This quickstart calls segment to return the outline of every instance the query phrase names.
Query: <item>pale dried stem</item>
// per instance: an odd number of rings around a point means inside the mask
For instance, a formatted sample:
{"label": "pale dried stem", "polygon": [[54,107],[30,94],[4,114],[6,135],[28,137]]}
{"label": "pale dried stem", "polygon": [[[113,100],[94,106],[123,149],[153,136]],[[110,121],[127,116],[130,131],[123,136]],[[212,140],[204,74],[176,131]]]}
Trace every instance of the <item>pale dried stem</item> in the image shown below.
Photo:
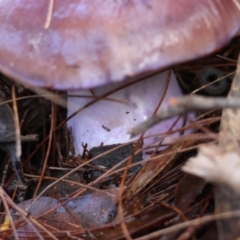
{"label": "pale dried stem", "polygon": [[227,98],[223,97],[212,97],[192,96],[187,96],[183,98],[173,98],[169,101],[171,105],[164,107],[154,116],[153,116],[146,121],[133,128],[129,131],[129,134],[133,137],[145,131],[149,128],[157,124],[161,121],[176,116],[185,114],[189,112],[200,110],[207,110],[219,108],[233,108],[233,110],[240,107],[240,98],[238,97]]}
{"label": "pale dried stem", "polygon": [[50,26],[52,16],[54,3],[54,0],[49,0],[48,10],[47,13],[47,17],[44,25],[44,29],[48,29]]}
{"label": "pale dried stem", "polygon": [[[237,103],[233,109],[229,108],[231,106],[226,106],[222,113],[219,137],[219,143],[218,147],[208,146],[200,148],[197,157],[190,159],[187,164],[183,168],[183,170],[189,173],[194,174],[216,184],[215,195],[216,212],[238,211],[240,208],[240,201],[239,203],[240,195],[240,156],[239,152],[240,146],[240,108],[236,108]],[[227,221],[223,220],[218,222],[219,239],[223,240],[236,239],[240,234],[240,218]],[[231,88],[227,98],[226,98],[225,103],[234,102],[236,103],[240,97],[240,65],[238,64],[237,70],[233,80]],[[240,55],[239,57],[238,63],[240,63]],[[206,100],[204,104],[207,104]]]}
{"label": "pale dried stem", "polygon": [[15,126],[16,140],[16,156],[19,160],[21,156],[21,136],[20,129],[19,118],[17,106],[15,90],[15,87],[12,87],[12,93],[13,105],[14,121]]}

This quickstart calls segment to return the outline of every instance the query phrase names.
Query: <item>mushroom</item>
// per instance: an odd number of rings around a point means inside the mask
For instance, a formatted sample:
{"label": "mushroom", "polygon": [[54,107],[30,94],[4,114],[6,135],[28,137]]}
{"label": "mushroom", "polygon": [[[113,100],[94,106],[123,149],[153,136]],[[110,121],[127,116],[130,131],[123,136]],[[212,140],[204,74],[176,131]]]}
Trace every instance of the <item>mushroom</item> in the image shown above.
{"label": "mushroom", "polygon": [[[133,76],[144,74],[208,54],[220,48],[238,33],[240,22],[240,0],[178,0],[144,0],[140,1],[134,0],[96,0],[92,1],[78,0],[67,1],[61,0],[56,1],[50,0],[24,0],[20,1],[0,1],[0,70],[5,74],[22,83],[57,89],[92,89],[83,93],[89,95],[94,94],[98,96],[109,90],[112,83],[114,88],[120,85],[122,80],[131,81]],[[135,85],[115,93],[109,97],[119,98],[130,105],[126,105],[102,100],[94,105],[92,109],[86,109],[69,122],[69,126],[72,126],[74,139],[79,153],[81,152],[81,143],[86,142],[92,145],[83,135],[88,131],[95,129],[91,138],[98,136],[97,130],[104,134],[103,140],[96,140],[96,144],[110,140],[110,133],[119,140],[120,134],[126,141],[126,129],[125,120],[132,125],[154,113],[156,106],[151,103],[157,104],[167,81],[167,73],[165,72],[145,80]],[[173,73],[167,96],[182,94],[177,84]],[[88,98],[71,100],[81,106],[88,102]],[[121,130],[114,130],[115,126],[111,125],[109,121],[115,121]],[[160,127],[160,133],[165,128],[164,123]],[[114,110],[109,110],[109,106],[113,106]],[[70,107],[69,114],[73,113]],[[104,120],[99,119],[101,114]],[[155,129],[150,131],[157,133]],[[166,124],[171,125],[172,121]],[[87,130],[82,130],[85,126]],[[91,126],[87,126],[89,122]]]}
{"label": "mushroom", "polygon": [[[169,98],[173,96],[183,96],[175,76],[172,71],[165,71],[152,76],[144,78],[136,83],[131,79],[122,83],[112,83],[111,86],[105,86],[87,90],[69,91],[70,95],[76,95],[94,97],[99,97],[104,96],[107,92],[114,91],[108,98],[124,102],[121,104],[114,101],[102,99],[90,106],[86,108],[76,116],[69,120],[68,125],[72,127],[72,132],[74,137],[75,149],[77,153],[82,153],[84,149],[83,145],[87,144],[88,149],[98,146],[125,143],[129,141],[129,137],[128,130],[150,117],[158,110],[159,103],[163,97],[161,106],[166,105]],[[165,144],[170,143],[176,137],[180,135],[178,129],[184,125],[184,116],[179,119],[173,118],[162,123],[146,131],[144,137],[143,146],[148,148],[144,153],[144,159],[148,156],[147,152],[151,153],[150,143],[157,145],[161,140]],[[73,106],[83,107],[93,100],[90,98],[75,98],[68,98],[68,106],[69,104],[68,114],[72,115],[76,109]],[[173,134],[167,134],[168,131],[176,133]],[[165,89],[166,91],[164,96]]]}

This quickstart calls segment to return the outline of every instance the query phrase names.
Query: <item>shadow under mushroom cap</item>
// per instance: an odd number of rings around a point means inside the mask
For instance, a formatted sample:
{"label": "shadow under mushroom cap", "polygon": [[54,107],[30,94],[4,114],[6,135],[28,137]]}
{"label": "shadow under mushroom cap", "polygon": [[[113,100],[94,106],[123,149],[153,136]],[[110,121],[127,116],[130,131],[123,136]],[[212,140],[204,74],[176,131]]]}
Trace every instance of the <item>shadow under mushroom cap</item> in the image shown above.
{"label": "shadow under mushroom cap", "polygon": [[23,0],[21,1],[0,1],[0,70],[7,75],[23,83],[60,89],[87,88],[103,85],[109,82],[115,82],[140,73],[164,67],[207,54],[224,45],[238,32],[240,23],[240,0],[177,0],[129,0],[125,1],[99,0],[74,0],[70,1],[60,0],[54,1],[53,9],[51,16],[50,26],[46,29],[44,27],[47,17],[50,2],[46,0]]}

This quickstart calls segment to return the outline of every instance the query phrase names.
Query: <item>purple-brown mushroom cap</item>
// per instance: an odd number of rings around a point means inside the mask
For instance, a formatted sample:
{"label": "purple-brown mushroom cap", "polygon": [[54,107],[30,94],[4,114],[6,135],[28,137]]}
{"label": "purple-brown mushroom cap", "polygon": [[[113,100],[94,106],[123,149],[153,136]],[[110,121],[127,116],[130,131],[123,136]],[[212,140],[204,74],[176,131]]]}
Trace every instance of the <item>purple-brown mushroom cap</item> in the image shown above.
{"label": "purple-brown mushroom cap", "polygon": [[[53,9],[49,12],[49,0],[9,0],[0,2],[0,71],[11,77],[24,83],[61,89],[91,88],[111,82],[115,82],[140,73],[165,67],[177,63],[205,55],[223,46],[238,32],[240,24],[240,0],[128,0],[73,0],[69,1],[63,0],[54,0]],[[44,26],[47,20],[47,16],[50,16],[50,25],[46,29]]]}

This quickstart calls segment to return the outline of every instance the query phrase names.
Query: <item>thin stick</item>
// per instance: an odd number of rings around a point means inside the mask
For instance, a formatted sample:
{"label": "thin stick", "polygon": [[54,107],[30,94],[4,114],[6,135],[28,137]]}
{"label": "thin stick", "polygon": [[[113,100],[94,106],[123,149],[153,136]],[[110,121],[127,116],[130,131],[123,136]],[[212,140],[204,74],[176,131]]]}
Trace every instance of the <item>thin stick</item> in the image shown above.
{"label": "thin stick", "polygon": [[[16,140],[16,135],[11,133],[9,134],[5,134],[7,135],[0,136],[0,143],[8,143],[15,142]],[[29,134],[31,135],[21,136],[20,137],[21,142],[37,141],[39,140],[39,136],[36,134]]]}
{"label": "thin stick", "polygon": [[10,226],[11,226],[14,238],[14,239],[19,240],[19,239],[15,225],[12,217],[10,213],[9,208],[7,204],[6,198],[3,195],[1,190],[3,189],[0,186],[0,192],[1,192],[0,194],[2,201],[4,207],[7,214],[8,215],[4,218],[8,217],[10,222]]}
{"label": "thin stick", "polygon": [[12,90],[13,105],[14,121],[15,126],[16,140],[16,156],[19,160],[21,156],[21,136],[20,129],[19,118],[17,106],[15,90],[15,88],[13,85]]}
{"label": "thin stick", "polygon": [[50,25],[52,16],[53,8],[54,4],[54,0],[49,0],[48,10],[47,15],[46,21],[44,25],[44,29],[48,29]]}
{"label": "thin stick", "polygon": [[216,220],[233,218],[240,217],[240,211],[232,211],[230,212],[226,212],[213,215],[204,216],[204,217],[189,221],[185,222],[166,228],[146,235],[142,237],[136,238],[133,240],[146,240],[158,238],[161,236],[181,230],[187,227],[206,224],[207,223],[212,222]]}
{"label": "thin stick", "polygon": [[138,125],[130,130],[129,133],[131,137],[132,138],[141,133],[145,131],[149,128],[155,125],[161,121],[178,115],[182,115],[189,112],[199,110],[208,110],[216,108],[239,108],[240,106],[240,98],[236,97],[230,98],[218,97],[212,98],[212,97],[190,96],[186,96],[188,97],[180,98],[174,98],[170,99],[170,105],[161,109],[159,113],[157,115],[153,116],[146,121]]}
{"label": "thin stick", "polygon": [[44,161],[43,167],[41,173],[40,180],[39,178],[38,184],[35,190],[33,197],[34,198],[36,197],[39,189],[42,183],[47,166],[47,164],[49,157],[52,144],[53,135],[56,121],[55,109],[55,105],[52,101],[52,114],[51,125],[49,135],[48,146],[46,155]]}
{"label": "thin stick", "polygon": [[[240,99],[240,65],[238,64],[235,76],[234,76],[231,88],[225,101],[217,101],[218,106],[224,107],[222,112],[219,136],[218,148],[209,147],[201,148],[196,159],[195,157],[185,165],[184,169],[188,172],[204,178],[208,181],[215,183],[215,211],[219,213],[231,211],[238,211],[240,208],[240,201],[239,203],[240,196],[238,180],[239,164],[240,133],[240,108],[235,109],[237,106]],[[240,218],[235,219],[221,220],[217,221],[219,235],[221,240],[232,239],[236,239],[240,234],[239,225],[240,227]],[[206,99],[204,105],[211,105]],[[232,109],[228,103],[232,103],[231,106],[235,108]],[[237,62],[240,63],[240,54]],[[199,100],[197,104],[200,104]],[[190,101],[188,104],[191,105]]]}
{"label": "thin stick", "polygon": [[[3,193],[3,194],[6,199],[8,204],[16,211],[20,214],[23,219],[31,228],[34,232],[38,238],[39,239],[43,240],[44,239],[41,235],[40,232],[35,228],[37,227],[47,234],[48,234],[48,236],[55,240],[58,240],[51,232],[40,223],[34,218],[25,211],[15,204],[12,200],[0,186],[1,193]],[[37,226],[34,226],[35,225]]]}

